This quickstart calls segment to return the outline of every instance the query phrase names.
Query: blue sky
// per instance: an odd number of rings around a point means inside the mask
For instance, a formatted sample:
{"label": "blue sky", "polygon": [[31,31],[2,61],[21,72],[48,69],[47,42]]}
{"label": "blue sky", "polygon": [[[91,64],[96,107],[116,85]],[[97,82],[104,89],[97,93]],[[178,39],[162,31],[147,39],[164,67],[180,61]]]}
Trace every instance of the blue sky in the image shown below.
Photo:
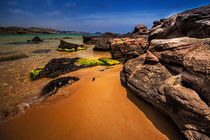
{"label": "blue sky", "polygon": [[0,26],[18,26],[29,27],[33,26],[38,27],[47,27],[62,30],[84,31],[89,32],[104,32],[108,31],[118,33],[126,33],[132,31],[135,25],[139,24],[143,24],[150,28],[151,28],[153,21],[168,17],[174,14],[185,10],[210,4],[210,0],[161,0],[163,1],[157,0],[0,0]]}

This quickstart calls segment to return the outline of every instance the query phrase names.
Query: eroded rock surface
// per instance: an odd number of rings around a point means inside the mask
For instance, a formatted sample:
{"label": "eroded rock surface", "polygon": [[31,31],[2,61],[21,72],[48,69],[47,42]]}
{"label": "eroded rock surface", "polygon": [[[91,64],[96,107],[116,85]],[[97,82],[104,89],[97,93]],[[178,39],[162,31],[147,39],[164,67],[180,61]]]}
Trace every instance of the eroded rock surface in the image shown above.
{"label": "eroded rock surface", "polygon": [[149,36],[149,40],[156,39],[167,39],[171,38],[189,36],[187,37],[204,38],[210,37],[210,4],[202,7],[189,10],[176,14],[166,19],[161,19],[160,22],[155,22],[153,27],[150,31]]}
{"label": "eroded rock surface", "polygon": [[45,64],[45,66],[42,70],[37,77],[37,78],[48,77],[55,77],[59,75],[64,74],[78,70],[82,68],[88,67],[84,65],[76,65],[75,62],[77,62],[79,58],[56,58],[51,60],[50,60],[46,66]]}
{"label": "eroded rock surface", "polygon": [[129,33],[125,36],[127,37],[132,38],[148,38],[149,31],[147,27],[145,25],[139,24],[134,28],[135,29],[131,32],[133,33]]}
{"label": "eroded rock surface", "polygon": [[111,51],[112,58],[117,59],[122,61],[126,61],[130,59],[135,58],[142,54],[144,54],[146,49],[147,49],[148,45],[148,43],[146,39],[140,38],[136,39],[126,38],[115,38],[117,39],[113,39],[110,41]]}
{"label": "eroded rock surface", "polygon": [[64,77],[56,79],[51,81],[43,88],[41,92],[41,96],[45,96],[43,95],[47,96],[45,95],[49,96],[56,93],[60,87],[61,88],[62,86],[69,85],[70,85],[75,82],[79,80],[80,79],[76,77],[72,77],[68,76],[69,77]]}
{"label": "eroded rock surface", "polygon": [[150,103],[159,110],[160,110],[171,118],[187,139],[210,139],[210,107],[209,109],[210,102],[210,75],[209,71],[210,65],[210,38],[199,39],[184,37],[182,38],[152,40],[147,53],[126,62],[122,71],[121,72],[121,80],[131,91]]}
{"label": "eroded rock surface", "polygon": [[73,49],[77,50],[78,47],[84,47],[84,45],[80,45],[67,42],[63,40],[60,40],[60,43],[58,47],[60,49]]}

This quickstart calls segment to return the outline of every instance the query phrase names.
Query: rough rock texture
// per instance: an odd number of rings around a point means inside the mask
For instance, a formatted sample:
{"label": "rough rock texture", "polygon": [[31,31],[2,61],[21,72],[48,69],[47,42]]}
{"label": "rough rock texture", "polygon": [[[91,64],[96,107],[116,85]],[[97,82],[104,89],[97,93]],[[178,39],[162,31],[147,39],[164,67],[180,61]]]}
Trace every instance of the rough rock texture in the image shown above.
{"label": "rough rock texture", "polygon": [[166,19],[162,19],[159,23],[155,22],[153,28],[150,30],[149,41],[153,39],[167,39],[171,38],[189,36],[187,37],[205,38],[210,37],[210,4],[202,7],[189,10],[176,14]]}
{"label": "rough rock texture", "polygon": [[110,49],[110,39],[117,38],[122,38],[126,36],[123,34],[118,35],[120,34],[118,34],[107,32],[105,33],[100,36],[96,37],[92,39],[90,39],[94,42],[95,46],[93,49],[95,51],[109,51]]}
{"label": "rough rock texture", "polygon": [[84,47],[84,45],[80,45],[71,43],[61,40],[60,39],[60,43],[58,47],[58,48],[63,49],[73,49],[73,47],[76,51],[79,46],[81,47]]}
{"label": "rough rock texture", "polygon": [[57,59],[53,59],[48,62],[48,63],[39,74],[37,77],[37,78],[48,77],[55,77],[59,75],[64,74],[78,70],[82,68],[88,67],[84,65],[77,65],[73,64],[80,58],[55,58]]}
{"label": "rough rock texture", "polygon": [[62,86],[69,85],[70,85],[75,82],[79,80],[80,79],[76,77],[72,77],[68,76],[70,77],[64,77],[56,79],[51,81],[43,88],[41,92],[41,96],[45,95],[49,96],[56,93],[60,87],[61,88]]}
{"label": "rough rock texture", "polygon": [[92,49],[95,51],[109,51],[110,49],[110,39],[117,38],[121,38],[125,37],[125,34],[117,34],[109,32],[105,32],[107,33],[102,34],[99,36],[84,35],[83,38],[83,43],[91,45],[95,45],[96,46]]}
{"label": "rough rock texture", "polygon": [[121,81],[136,94],[150,103],[159,110],[160,110],[171,118],[187,139],[199,139],[206,140],[210,138],[210,107],[209,109],[210,101],[210,38],[202,39],[184,37],[182,38],[166,39],[152,40],[149,49],[147,53],[126,62],[121,73]]}
{"label": "rough rock texture", "polygon": [[111,42],[110,47],[111,45],[111,52],[112,58],[117,59],[124,62],[130,59],[135,58],[144,53],[147,48],[148,44],[147,40],[142,38],[135,39],[127,38],[115,38],[117,39],[113,39],[109,42]]}
{"label": "rough rock texture", "polygon": [[31,40],[27,40],[27,43],[39,43],[44,41],[37,36],[36,36]]}
{"label": "rough rock texture", "polygon": [[99,36],[85,35],[83,37],[83,43],[91,45],[94,45],[96,43],[97,39]]}
{"label": "rough rock texture", "polygon": [[95,47],[92,49],[95,51],[109,51],[110,49],[110,38],[98,38],[95,44]]}
{"label": "rough rock texture", "polygon": [[37,36],[35,36],[32,40],[32,42],[43,42],[43,40],[42,40]]}
{"label": "rough rock texture", "polygon": [[132,33],[128,33],[126,36],[126,37],[133,38],[148,38],[149,31],[147,27],[145,25],[139,24],[134,28],[134,29]]}

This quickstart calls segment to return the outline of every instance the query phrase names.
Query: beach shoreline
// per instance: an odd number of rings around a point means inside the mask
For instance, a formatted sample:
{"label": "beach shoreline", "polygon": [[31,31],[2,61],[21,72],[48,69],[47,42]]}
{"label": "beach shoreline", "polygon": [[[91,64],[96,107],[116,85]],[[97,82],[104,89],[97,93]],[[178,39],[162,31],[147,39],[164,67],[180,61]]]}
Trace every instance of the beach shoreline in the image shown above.
{"label": "beach shoreline", "polygon": [[[166,139],[176,137],[182,138],[178,131],[174,131],[176,128],[173,123],[156,110],[150,105],[145,103],[144,101],[140,101],[141,106],[150,112],[149,117],[133,103],[128,98],[127,90],[121,85],[120,78],[120,72],[122,68],[122,65],[117,65],[108,69],[104,66],[100,66],[84,69],[67,74],[64,76],[75,76],[80,78],[80,80],[70,86],[65,86],[59,90],[57,94],[46,99],[43,103],[34,105],[23,114],[18,117],[4,123],[0,124],[0,132],[4,139],[44,139],[48,138],[53,139],[112,139]],[[161,121],[155,124],[153,120]],[[67,95],[65,91],[69,91]],[[96,80],[92,81],[93,77]],[[104,69],[107,70],[100,71]]]}

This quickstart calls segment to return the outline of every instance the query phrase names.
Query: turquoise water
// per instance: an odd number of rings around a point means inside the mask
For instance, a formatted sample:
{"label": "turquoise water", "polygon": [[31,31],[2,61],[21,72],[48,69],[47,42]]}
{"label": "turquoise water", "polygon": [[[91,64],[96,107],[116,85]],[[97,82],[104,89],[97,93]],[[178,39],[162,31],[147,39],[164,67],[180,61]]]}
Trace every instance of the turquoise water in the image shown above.
{"label": "turquoise water", "polygon": [[[62,39],[64,37],[71,37],[76,39],[78,38],[82,38],[83,35],[88,35],[86,34],[0,34],[0,44],[8,43],[13,42],[27,42],[25,41],[33,39],[33,37],[37,36],[43,40],[56,39]],[[97,35],[95,34],[90,34],[93,35]]]}

